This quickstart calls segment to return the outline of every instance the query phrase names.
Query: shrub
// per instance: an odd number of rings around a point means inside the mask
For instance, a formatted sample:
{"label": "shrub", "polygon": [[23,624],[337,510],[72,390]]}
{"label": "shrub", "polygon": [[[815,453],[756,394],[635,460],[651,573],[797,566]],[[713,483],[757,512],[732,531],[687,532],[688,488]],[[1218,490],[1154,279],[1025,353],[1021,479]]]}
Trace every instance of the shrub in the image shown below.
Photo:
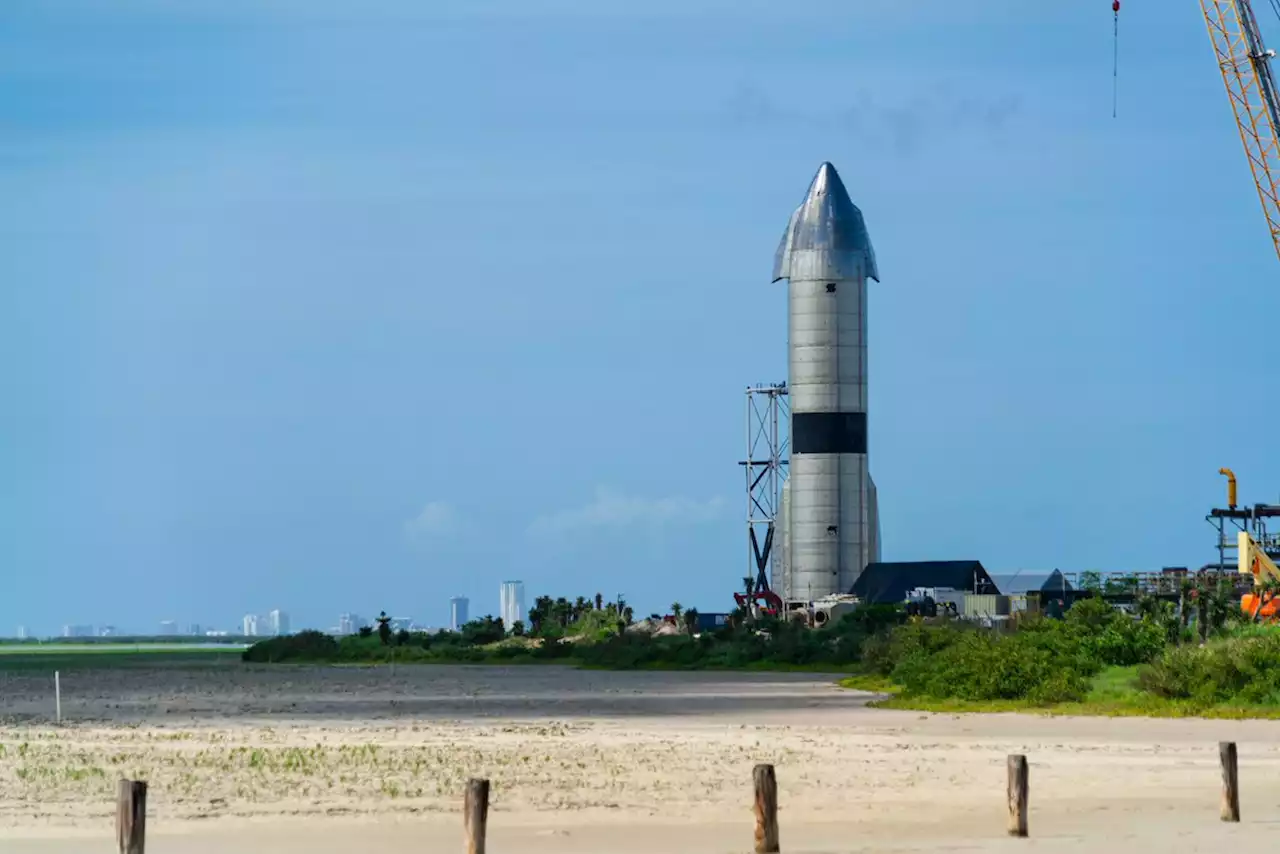
{"label": "shrub", "polygon": [[1230,703],[1259,704],[1280,701],[1280,633],[1272,632],[1214,641],[1204,647],[1188,646],[1168,648],[1160,657],[1140,671],[1139,684],[1144,690],[1165,698],[1187,700],[1199,705]]}
{"label": "shrub", "polygon": [[977,630],[953,623],[931,624],[911,622],[900,626],[887,633],[875,634],[863,641],[861,649],[861,658],[864,668],[870,672],[885,676],[890,675],[901,661],[912,656],[928,657],[954,644],[964,632]]}
{"label": "shrub", "polygon": [[1083,655],[1092,660],[1096,666],[1130,666],[1151,661],[1162,651],[1168,641],[1168,627],[1155,618],[1135,619],[1111,606],[1101,599],[1085,599],[1073,605],[1066,613],[1065,628],[1074,635],[1074,640],[1080,644]]}
{"label": "shrub", "polygon": [[1004,700],[1028,700],[1034,703],[1049,703],[1082,699],[1089,689],[1088,675],[1079,656],[1056,656],[1051,645],[1043,643],[1032,634],[1001,635],[982,631],[955,631],[950,643],[935,651],[928,651],[928,641],[905,654],[891,674],[908,695],[937,699],[959,699],[975,701]]}
{"label": "shrub", "polygon": [[312,630],[306,630],[293,635],[276,637],[257,642],[243,652],[242,660],[246,662],[263,663],[293,661],[324,661],[336,658],[339,651],[339,646],[336,640],[327,634]]}
{"label": "shrub", "polygon": [[1062,620],[1027,617],[1019,620],[1015,631],[1004,633],[984,631],[968,624],[912,622],[862,642],[862,664],[869,672],[892,677],[910,695],[934,699],[993,700],[1024,700],[1036,705],[1084,699],[1092,679],[1104,666],[1141,664],[1153,660],[1165,647],[1169,627],[1159,618],[1137,620],[1098,599],[1086,599],[1076,603]]}

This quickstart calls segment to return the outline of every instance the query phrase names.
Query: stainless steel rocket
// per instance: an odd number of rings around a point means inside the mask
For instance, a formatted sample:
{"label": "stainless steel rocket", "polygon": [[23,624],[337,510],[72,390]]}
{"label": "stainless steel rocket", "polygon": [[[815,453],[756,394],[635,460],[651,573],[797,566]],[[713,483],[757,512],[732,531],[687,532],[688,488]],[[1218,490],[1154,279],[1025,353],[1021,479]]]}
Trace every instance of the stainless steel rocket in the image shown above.
{"label": "stainless steel rocket", "polygon": [[855,206],[834,167],[824,161],[785,230],[776,255],[772,281],[788,279],[790,436],[789,479],[784,489],[780,519],[783,572],[782,596],[789,600],[812,600],[836,593],[848,593],[868,563],[879,560],[879,525],[876,490],[868,470],[867,371],[867,279],[880,280],[874,252],[861,210]]}

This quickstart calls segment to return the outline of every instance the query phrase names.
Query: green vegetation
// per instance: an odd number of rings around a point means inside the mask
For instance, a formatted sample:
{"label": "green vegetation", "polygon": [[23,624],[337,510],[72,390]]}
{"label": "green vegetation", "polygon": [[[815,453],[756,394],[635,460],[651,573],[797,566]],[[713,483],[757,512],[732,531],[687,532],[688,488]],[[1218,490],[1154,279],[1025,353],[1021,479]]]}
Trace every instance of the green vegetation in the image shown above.
{"label": "green vegetation", "polygon": [[224,655],[242,652],[248,644],[226,644],[214,646],[195,646],[187,644],[157,643],[124,644],[120,643],[82,644],[0,645],[0,656],[56,656],[79,655],[162,654],[179,653],[197,655]]}
{"label": "green vegetation", "polygon": [[[369,632],[337,639],[315,631],[265,640],[244,651],[244,661],[263,663],[300,662],[368,663],[391,662],[478,663],[533,663],[551,661],[604,669],[794,669],[844,672],[855,670],[865,641],[906,619],[900,608],[871,606],[851,613],[836,625],[816,631],[770,619],[749,622],[744,614],[736,614],[729,624],[713,631],[697,632],[698,611],[673,606],[673,623],[656,635],[649,630],[629,630],[632,610],[624,604],[603,602],[598,595],[594,601],[580,597],[576,602],[540,597],[531,612],[527,632],[522,624],[508,634],[500,621],[487,617],[470,622],[458,632],[413,633]],[[654,614],[650,630],[663,622]]]}
{"label": "green vegetation", "polygon": [[875,705],[890,708],[945,712],[1038,710],[1047,713],[1157,716],[1280,717],[1280,628],[1239,622],[1236,613],[1211,605],[1197,609],[1206,619],[1192,628],[1159,603],[1139,603],[1137,620],[1097,599],[1085,599],[1070,609],[1063,620],[1028,619],[1009,632],[986,631],[954,622],[938,624],[911,623],[874,640],[864,650],[863,673],[841,682],[845,686],[889,695]]}
{"label": "green vegetation", "polygon": [[212,637],[205,636],[137,635],[110,635],[106,636],[68,637],[37,639],[0,638],[0,653],[16,649],[26,649],[52,647],[101,647],[106,648],[144,646],[161,648],[218,646],[243,647],[252,642],[253,638],[235,635],[227,635]]}
{"label": "green vegetation", "polygon": [[1180,605],[1138,597],[1130,613],[1116,609],[1099,597],[1081,599],[1060,618],[1021,615],[996,630],[961,620],[908,618],[901,607],[861,607],[821,630],[735,612],[726,626],[698,632],[698,612],[673,604],[670,618],[652,617],[648,627],[631,627],[629,610],[621,603],[539,597],[526,627],[507,632],[500,621],[486,617],[467,624],[460,632],[395,633],[380,619],[378,630],[338,639],[314,632],[263,641],[244,652],[249,662],[414,662],[529,663],[553,661],[600,669],[716,669],[803,670],[851,673],[843,685],[887,694],[881,706],[939,711],[1041,711],[1078,714],[1280,716],[1280,628],[1246,621],[1228,588],[1185,589]]}
{"label": "green vegetation", "polygon": [[244,651],[243,645],[233,645],[194,648],[188,645],[147,644],[133,645],[108,644],[80,645],[11,646],[0,646],[0,672],[37,670],[44,671],[140,666],[151,667],[158,665],[224,665],[236,662]]}

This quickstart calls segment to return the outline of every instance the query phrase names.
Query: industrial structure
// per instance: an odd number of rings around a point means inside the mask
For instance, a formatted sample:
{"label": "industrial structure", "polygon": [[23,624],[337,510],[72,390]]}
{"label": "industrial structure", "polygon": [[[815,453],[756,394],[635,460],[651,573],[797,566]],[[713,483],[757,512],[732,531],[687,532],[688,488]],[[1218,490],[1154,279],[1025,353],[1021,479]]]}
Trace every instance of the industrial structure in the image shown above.
{"label": "industrial structure", "polygon": [[746,391],[746,457],[740,463],[746,475],[746,522],[749,553],[749,594],[739,597],[744,606],[754,592],[772,607],[777,607],[772,591],[776,586],[784,597],[789,595],[784,571],[785,557],[779,545],[778,528],[781,524],[780,513],[788,470],[790,417],[786,382],[750,387]]}
{"label": "industrial structure", "polygon": [[1280,186],[1277,182],[1277,172],[1280,168],[1280,101],[1271,65],[1275,52],[1266,48],[1250,0],[1200,0],[1214,50],[1276,252],[1280,256]]}
{"label": "industrial structure", "polygon": [[[766,599],[780,587],[783,601],[807,602],[848,593],[868,564],[879,560],[879,526],[876,491],[868,469],[867,368],[867,280],[880,281],[874,251],[861,211],[855,206],[833,165],[824,161],[789,221],[776,253],[772,281],[788,280],[788,383],[748,389],[747,519],[754,583],[749,598]],[[788,428],[785,441],[780,430],[784,420]]]}
{"label": "industrial structure", "polygon": [[[862,215],[830,163],[822,164],[785,230],[775,258],[773,281],[788,280],[788,382],[747,388],[747,453],[745,459],[749,569],[745,593],[735,594],[739,604],[777,612],[805,609],[811,616],[822,610],[818,602],[833,602],[852,593],[890,595],[886,581],[896,571],[924,572],[924,565],[881,564],[877,495],[869,469],[867,310],[867,281],[880,281],[874,250]],[[1266,47],[1251,0],[1199,0],[1213,48],[1277,256],[1280,252],[1280,95],[1271,66],[1276,53]],[[1280,517],[1280,505],[1238,506],[1234,474],[1224,469],[1231,483],[1228,507],[1212,509],[1207,518],[1217,531],[1217,561],[1194,572],[1179,566],[1151,573],[1108,573],[1104,595],[1119,601],[1145,595],[1181,600],[1192,574],[1202,581],[1215,578],[1243,592],[1242,607],[1264,617],[1280,616],[1280,599],[1273,605],[1269,588],[1280,588],[1280,536],[1267,531],[1268,520]],[[1061,573],[1053,571],[1063,600],[1089,594],[1097,573]],[[981,574],[968,570],[978,581],[963,586],[974,596],[983,596]],[[1120,1],[1111,3],[1116,31],[1117,71]],[[858,589],[857,580],[873,564],[877,571]],[[1271,0],[1272,9],[1280,16],[1280,0]],[[903,585],[894,580],[893,596]]]}

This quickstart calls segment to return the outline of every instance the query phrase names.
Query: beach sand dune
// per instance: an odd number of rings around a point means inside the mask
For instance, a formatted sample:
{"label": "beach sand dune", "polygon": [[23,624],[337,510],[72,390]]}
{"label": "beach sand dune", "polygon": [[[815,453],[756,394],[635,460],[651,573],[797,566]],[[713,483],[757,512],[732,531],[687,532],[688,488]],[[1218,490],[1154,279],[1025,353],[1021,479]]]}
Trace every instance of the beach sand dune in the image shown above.
{"label": "beach sand dune", "polygon": [[[363,850],[461,851],[460,791],[468,776],[492,779],[491,852],[742,852],[751,850],[751,768],[760,761],[777,766],[783,851],[1133,851],[1270,851],[1280,830],[1280,724],[1259,722],[928,715],[870,709],[865,695],[835,688],[832,677],[791,674],[605,673],[554,667],[252,667],[228,663],[203,667],[153,665],[63,672],[65,726],[53,726],[51,679],[41,672],[0,676],[0,850],[25,854],[111,850],[115,781],[123,775],[150,781],[149,851],[317,854]],[[1032,840],[1004,839],[1005,758],[1023,752],[1032,761]],[[1231,827],[1218,821],[1218,740],[1240,743],[1243,823]]]}

